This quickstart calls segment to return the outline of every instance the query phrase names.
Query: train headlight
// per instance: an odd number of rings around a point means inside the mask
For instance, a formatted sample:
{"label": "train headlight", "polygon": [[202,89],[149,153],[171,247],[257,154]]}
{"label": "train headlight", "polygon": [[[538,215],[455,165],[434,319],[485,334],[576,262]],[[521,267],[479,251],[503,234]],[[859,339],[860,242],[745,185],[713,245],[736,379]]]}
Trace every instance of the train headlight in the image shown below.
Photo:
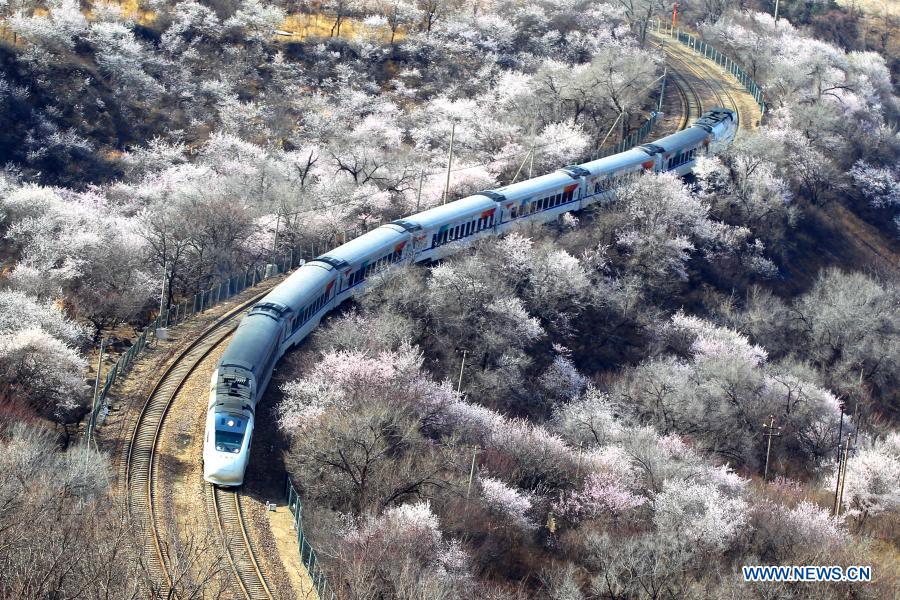
{"label": "train headlight", "polygon": [[234,420],[229,420],[228,419],[227,424],[230,427],[234,427],[235,425],[235,424]]}

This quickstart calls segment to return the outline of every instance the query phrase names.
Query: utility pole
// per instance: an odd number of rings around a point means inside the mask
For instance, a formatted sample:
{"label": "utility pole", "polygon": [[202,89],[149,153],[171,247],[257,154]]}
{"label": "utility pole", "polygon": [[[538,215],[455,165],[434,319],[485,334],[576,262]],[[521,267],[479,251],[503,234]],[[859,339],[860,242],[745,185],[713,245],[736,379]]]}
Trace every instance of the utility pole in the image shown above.
{"label": "utility pole", "polygon": [[451,170],[453,154],[453,148],[455,133],[455,121],[453,121],[451,129],[451,134],[449,148],[448,162],[446,175],[445,188],[443,198],[443,204],[447,204]]}
{"label": "utility pole", "polygon": [[777,25],[778,16],[779,4],[779,0],[775,0],[774,15],[774,20]]}
{"label": "utility pole", "polygon": [[836,504],[836,511],[835,516],[839,516],[842,503],[845,484],[847,467],[851,435],[848,434],[845,445],[840,481],[839,494]]}
{"label": "utility pole", "polygon": [[465,367],[465,361],[467,350],[463,350],[463,353],[461,365],[459,377],[457,393],[459,394],[461,391],[461,387],[463,375],[464,365]]}
{"label": "utility pole", "polygon": [[91,416],[88,423],[88,427],[85,439],[85,445],[89,447],[95,424],[95,418],[97,406],[97,400],[99,392],[99,388],[101,377],[105,340],[101,337],[100,347],[97,365],[97,370],[93,395],[92,408]]}
{"label": "utility pole", "polygon": [[763,427],[768,430],[766,434],[764,434],[768,439],[764,475],[764,482],[767,481],[769,466],[772,438],[782,435],[779,432],[781,428],[780,427],[776,428],[774,425],[774,415],[770,415],[770,422],[767,424],[763,423]]}
{"label": "utility pole", "polygon": [[166,299],[167,276],[168,276],[167,264],[168,263],[164,262],[163,269],[163,274],[159,314],[161,319],[165,311]]}
{"label": "utility pole", "polygon": [[168,274],[167,264],[164,260],[163,270],[163,274],[158,325],[155,334],[157,339],[167,340],[166,327],[166,323],[168,316],[166,313],[167,304],[166,297],[167,282]]}
{"label": "utility pole", "polygon": [[837,450],[838,456],[838,460],[840,460],[841,450],[842,430],[845,411],[845,402],[842,400],[839,401],[840,417],[839,424],[838,443]]}
{"label": "utility pole", "polygon": [[664,71],[662,79],[660,95],[659,99],[657,112],[662,112],[663,101],[664,97],[665,87],[667,72],[667,67],[664,67]]}
{"label": "utility pole", "polygon": [[532,124],[531,133],[531,139],[530,160],[528,176],[530,180],[532,177],[536,139],[535,141],[536,116]]}
{"label": "utility pole", "polygon": [[421,195],[423,183],[424,175],[424,168],[420,172],[417,194],[416,205],[416,212],[419,212],[420,208]]}
{"label": "utility pole", "polygon": [[281,208],[279,204],[279,207],[276,211],[276,228],[275,228],[273,245],[272,254],[272,262],[274,263],[276,259],[278,239],[280,223]]}
{"label": "utility pole", "polygon": [[471,489],[473,481],[474,472],[475,464],[477,453],[477,447],[473,449],[473,455],[471,463],[470,472],[468,482],[466,498],[468,500],[470,496]]}
{"label": "utility pole", "polygon": [[855,407],[853,421],[855,429],[854,434],[854,445],[858,445],[858,437],[860,428],[860,424],[858,418],[860,405],[865,393],[865,389],[863,386],[863,379],[864,371],[861,366],[859,384],[860,394]]}
{"label": "utility pole", "polygon": [[842,472],[843,464],[841,459],[842,457],[840,451],[840,439],[839,442],[839,449],[837,466],[836,475],[836,484],[833,503],[832,516],[837,516],[838,510],[838,498],[841,485]]}
{"label": "utility pole", "polygon": [[580,468],[582,457],[582,453],[583,443],[579,442],[578,458],[576,468],[576,478],[577,480],[580,475]]}

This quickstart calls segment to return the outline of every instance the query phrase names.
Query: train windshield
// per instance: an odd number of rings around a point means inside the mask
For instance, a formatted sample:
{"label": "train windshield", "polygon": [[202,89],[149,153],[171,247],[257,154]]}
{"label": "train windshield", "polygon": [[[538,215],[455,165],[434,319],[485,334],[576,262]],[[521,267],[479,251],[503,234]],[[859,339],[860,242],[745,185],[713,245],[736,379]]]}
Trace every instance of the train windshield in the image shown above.
{"label": "train windshield", "polygon": [[215,449],[220,452],[239,453],[241,448],[242,442],[247,426],[247,419],[242,416],[225,413],[216,414],[215,443]]}

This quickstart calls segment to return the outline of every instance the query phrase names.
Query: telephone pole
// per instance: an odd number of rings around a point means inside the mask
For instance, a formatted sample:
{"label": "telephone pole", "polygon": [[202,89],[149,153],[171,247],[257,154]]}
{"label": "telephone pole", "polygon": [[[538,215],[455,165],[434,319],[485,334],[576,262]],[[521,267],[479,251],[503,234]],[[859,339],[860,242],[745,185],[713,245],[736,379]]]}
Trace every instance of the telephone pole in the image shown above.
{"label": "telephone pole", "polygon": [[662,78],[661,88],[660,93],[657,112],[662,112],[663,103],[665,90],[665,86],[667,74],[667,67],[664,67],[664,72]]}
{"label": "telephone pole", "polygon": [[155,332],[156,338],[163,340],[167,339],[167,331],[166,327],[168,318],[167,311],[167,296],[166,292],[168,275],[167,262],[164,261],[163,270],[163,274],[158,325]]}
{"label": "telephone pole", "polygon": [[468,500],[469,498],[473,481],[475,465],[477,453],[477,446],[473,450],[473,455],[471,463],[470,472],[468,482],[466,498]]}
{"label": "telephone pole", "polygon": [[774,415],[770,415],[770,420],[768,424],[764,423],[763,426],[768,431],[764,435],[768,438],[764,474],[764,482],[767,481],[771,449],[772,442],[772,438],[782,435],[779,432],[782,427],[775,427],[774,422]]}
{"label": "telephone pole", "polygon": [[423,182],[424,176],[424,168],[420,172],[417,194],[416,203],[416,212],[419,212],[420,208],[421,196]]}
{"label": "telephone pole", "polygon": [[443,198],[443,204],[447,204],[449,187],[453,153],[453,149],[455,133],[455,121],[453,121],[451,129],[451,134],[449,148],[448,162],[446,175],[445,188]]}
{"label": "telephone pole", "polygon": [[843,498],[849,452],[851,434],[848,433],[844,449],[843,460],[839,468],[839,484],[836,491],[834,516],[839,516]]}
{"label": "telephone pole", "polygon": [[97,400],[99,392],[102,370],[102,365],[104,353],[105,340],[101,338],[95,383],[93,394],[92,409],[90,418],[88,424],[85,440],[86,447],[89,447],[96,420]]}
{"label": "telephone pole", "polygon": [[842,400],[839,401],[840,417],[839,425],[838,442],[837,450],[838,456],[838,460],[840,461],[841,450],[842,430],[845,411],[845,402]]}
{"label": "telephone pole", "polygon": [[458,382],[458,386],[457,393],[459,394],[461,391],[461,387],[465,362],[467,350],[463,350],[463,354]]}
{"label": "telephone pole", "polygon": [[536,146],[536,140],[535,136],[536,124],[537,117],[536,116],[532,124],[531,133],[530,161],[528,175],[530,180],[532,176],[534,161],[534,157]]}
{"label": "telephone pole", "polygon": [[855,406],[853,421],[854,427],[854,445],[858,444],[858,439],[859,431],[861,428],[859,420],[859,411],[862,400],[866,392],[863,386],[863,380],[864,372],[861,366],[859,385],[860,393]]}

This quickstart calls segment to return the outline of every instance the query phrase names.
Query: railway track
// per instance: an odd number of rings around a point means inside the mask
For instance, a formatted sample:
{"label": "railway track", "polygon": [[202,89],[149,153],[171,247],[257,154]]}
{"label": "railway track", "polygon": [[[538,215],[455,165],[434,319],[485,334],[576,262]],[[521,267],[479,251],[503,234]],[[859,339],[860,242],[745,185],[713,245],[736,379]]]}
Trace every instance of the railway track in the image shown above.
{"label": "railway track", "polygon": [[[220,318],[176,357],[157,382],[145,402],[129,436],[120,470],[121,480],[125,487],[128,508],[134,515],[145,515],[148,527],[144,551],[151,559],[148,566],[151,574],[161,585],[163,595],[173,587],[173,578],[167,537],[160,513],[159,458],[157,451],[166,416],[181,388],[200,363],[231,334],[237,324],[237,316],[266,294],[269,290],[261,292]],[[222,490],[210,485],[205,485],[208,519],[220,538],[236,582],[244,597],[250,599],[273,598],[272,591],[256,557],[242,509],[240,492]],[[727,87],[717,80],[723,77],[702,61],[663,46],[678,44],[674,40],[664,44],[657,39],[653,44],[666,50],[673,82],[681,99],[682,117],[678,128],[683,129],[693,120],[702,116],[705,99],[711,99],[719,105],[733,107],[741,119],[741,107]],[[708,89],[708,95],[697,90],[701,85]]]}
{"label": "railway track", "polygon": [[[650,44],[665,51],[667,60],[674,71],[684,78],[686,86],[691,89],[702,106],[701,94],[697,92],[696,87],[701,84],[708,92],[705,96],[718,106],[733,109],[737,116],[739,129],[751,129],[754,125],[755,115],[748,111],[747,104],[739,101],[735,95],[735,89],[740,85],[725,70],[694,52],[676,40],[654,33]],[[692,80],[698,85],[689,84],[688,79]]]}
{"label": "railway track", "polygon": [[702,107],[702,102],[699,95],[696,91],[685,79],[678,70],[672,69],[671,71],[672,79],[681,99],[682,109],[682,118],[678,127],[679,131],[687,128],[690,122],[700,118],[703,112]]}
{"label": "railway track", "polygon": [[249,600],[271,600],[273,595],[259,564],[250,538],[242,509],[239,490],[224,490],[212,485],[205,485],[209,516],[215,521],[215,526],[225,546],[227,557],[243,596]]}
{"label": "railway track", "polygon": [[[173,570],[169,552],[172,546],[167,539],[160,517],[161,495],[159,483],[159,456],[157,452],[164,421],[176,397],[190,375],[203,360],[230,335],[237,325],[237,317],[270,291],[266,290],[255,295],[218,319],[177,356],[160,377],[143,405],[129,437],[120,468],[120,480],[125,487],[126,507],[131,515],[146,515],[147,529],[144,542],[145,555],[149,558],[147,567],[150,574],[159,584],[164,595],[173,587]],[[236,511],[229,516],[243,523],[239,501],[235,501]],[[246,544],[245,553],[253,553],[246,535],[239,542]],[[226,551],[236,551],[227,544]]]}

